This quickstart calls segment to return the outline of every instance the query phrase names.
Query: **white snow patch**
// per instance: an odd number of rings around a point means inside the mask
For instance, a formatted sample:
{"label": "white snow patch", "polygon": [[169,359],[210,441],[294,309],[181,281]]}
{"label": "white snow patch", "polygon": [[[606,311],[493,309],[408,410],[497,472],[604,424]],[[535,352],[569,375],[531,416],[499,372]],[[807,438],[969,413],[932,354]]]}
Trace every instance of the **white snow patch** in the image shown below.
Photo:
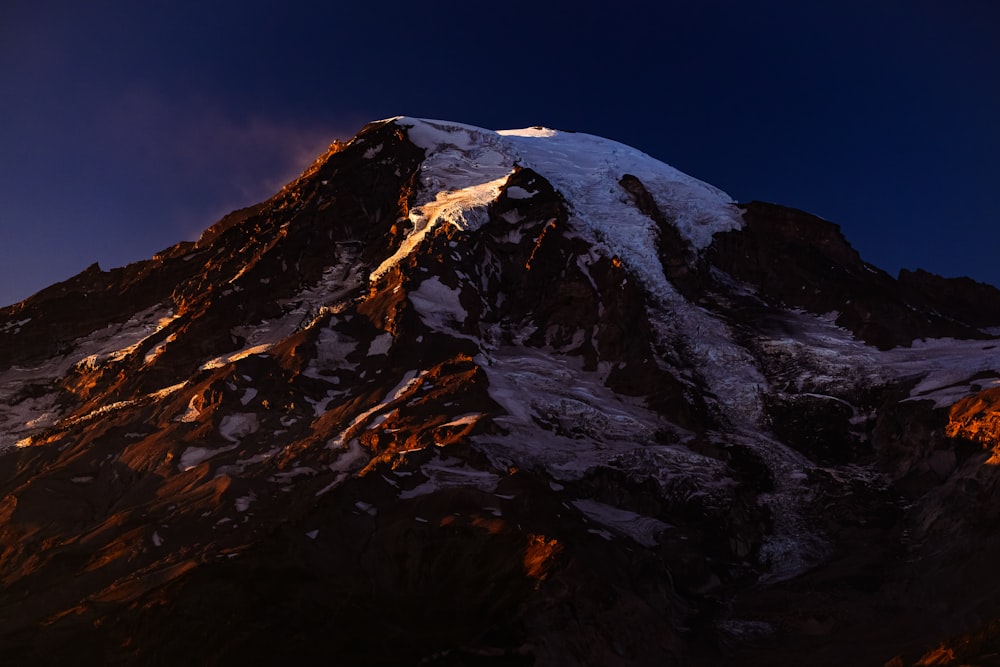
{"label": "white snow patch", "polygon": [[195,395],[189,401],[186,412],[178,417],[176,421],[187,423],[192,423],[197,422],[200,415],[200,411],[196,404],[201,396]]}
{"label": "white snow patch", "polygon": [[377,513],[377,509],[373,504],[360,500],[359,500],[354,503],[356,509],[367,514],[374,517]]}
{"label": "white snow patch", "polygon": [[32,318],[29,317],[21,320],[11,321],[0,326],[0,333],[11,333],[15,335],[19,332],[21,327],[30,322]]}
{"label": "white snow patch", "polygon": [[257,432],[260,427],[258,416],[253,413],[237,413],[224,416],[220,421],[218,428],[220,435],[225,439],[234,443],[238,442],[247,436]]}
{"label": "white snow patch", "polygon": [[422,281],[417,290],[411,291],[408,297],[418,312],[423,322],[433,329],[440,331],[448,331],[452,329],[455,323],[463,323],[469,314],[460,303],[460,290],[451,288],[445,285],[436,276]]}
{"label": "white snow patch", "polygon": [[347,356],[357,349],[357,341],[344,335],[331,327],[325,327],[319,333],[316,358],[310,362],[304,373],[307,377],[329,381],[331,380],[324,376],[321,371],[347,368],[349,364],[346,360]]}
{"label": "white snow patch", "polygon": [[249,404],[257,395],[259,391],[255,388],[251,387],[246,389],[243,395],[240,400],[241,404],[245,406]]}
{"label": "white snow patch", "polygon": [[375,337],[371,342],[368,349],[368,356],[384,355],[388,353],[392,346],[394,338],[390,332],[387,332]]}
{"label": "white snow patch", "polygon": [[234,502],[236,511],[242,513],[247,511],[250,505],[257,497],[255,493],[251,491],[247,495],[236,498],[235,503]]}
{"label": "white snow patch", "polygon": [[464,426],[473,424],[485,415],[477,412],[478,413],[469,413],[461,415],[450,421],[436,428],[441,428],[457,426]]}
{"label": "white snow patch", "polygon": [[210,448],[193,446],[187,448],[181,455],[178,467],[182,472],[189,470],[210,459],[220,454],[233,449],[238,445],[234,444],[229,446],[217,448]]}
{"label": "white snow patch", "polygon": [[658,535],[671,526],[653,517],[644,516],[590,499],[579,499],[571,502],[574,506],[590,519],[602,525],[613,529],[631,538],[640,545],[647,547],[656,546]]}
{"label": "white snow patch", "polygon": [[209,370],[219,368],[253,355],[262,354],[266,353],[273,346],[272,342],[263,344],[251,346],[229,354],[220,356],[208,361],[201,366],[200,370]]}
{"label": "white snow patch", "polygon": [[315,493],[316,497],[323,495],[340,484],[354,472],[361,469],[370,457],[357,438],[353,438],[347,445],[334,463],[330,464],[328,468],[335,473],[335,479]]}
{"label": "white snow patch", "polygon": [[313,405],[314,413],[316,417],[322,416],[327,410],[331,402],[342,395],[343,393],[331,390],[326,392],[325,396],[318,400],[314,400],[308,397],[304,397],[306,401]]}
{"label": "white snow patch", "polygon": [[506,190],[506,194],[508,198],[517,200],[524,199],[531,199],[538,191],[530,191],[518,186],[509,186]]}

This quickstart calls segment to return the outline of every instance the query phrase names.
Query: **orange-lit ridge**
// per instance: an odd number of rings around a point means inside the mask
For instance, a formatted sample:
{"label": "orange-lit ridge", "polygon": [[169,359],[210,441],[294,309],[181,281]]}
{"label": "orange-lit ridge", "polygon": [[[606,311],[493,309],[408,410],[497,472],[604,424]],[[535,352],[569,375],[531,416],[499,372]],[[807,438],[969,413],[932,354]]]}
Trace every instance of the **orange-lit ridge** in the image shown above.
{"label": "orange-lit ridge", "polygon": [[555,538],[547,539],[544,535],[530,534],[528,544],[525,550],[523,561],[525,572],[531,578],[541,581],[545,579],[556,558],[562,550],[562,546]]}
{"label": "orange-lit ridge", "polygon": [[946,432],[949,437],[966,439],[980,444],[992,453],[987,463],[993,465],[1000,465],[1000,387],[984,390],[960,400],[951,407]]}

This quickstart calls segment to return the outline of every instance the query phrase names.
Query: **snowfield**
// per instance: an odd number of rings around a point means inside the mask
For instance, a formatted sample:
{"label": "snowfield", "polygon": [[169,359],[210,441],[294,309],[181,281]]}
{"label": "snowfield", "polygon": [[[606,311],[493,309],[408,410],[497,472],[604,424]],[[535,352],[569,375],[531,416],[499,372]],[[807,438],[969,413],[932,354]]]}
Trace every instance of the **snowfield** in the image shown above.
{"label": "snowfield", "polygon": [[[652,221],[633,206],[619,183],[627,173],[642,181],[660,208],[695,249],[707,248],[716,232],[742,228],[742,216],[731,198],[720,190],[624,144],[591,135],[540,128],[494,131],[453,122],[400,117],[390,120],[406,129],[411,141],[428,152],[421,169],[422,197],[410,215],[414,228],[398,251],[371,274],[373,283],[404,255],[414,250],[429,230],[441,221],[463,229],[477,229],[483,222],[484,207],[497,198],[501,186],[516,166],[531,168],[549,181],[571,205],[576,222],[595,240],[607,245],[612,254],[620,256],[651,290],[668,289],[656,252],[656,237]],[[519,188],[508,194],[516,198],[529,198],[531,194]]]}

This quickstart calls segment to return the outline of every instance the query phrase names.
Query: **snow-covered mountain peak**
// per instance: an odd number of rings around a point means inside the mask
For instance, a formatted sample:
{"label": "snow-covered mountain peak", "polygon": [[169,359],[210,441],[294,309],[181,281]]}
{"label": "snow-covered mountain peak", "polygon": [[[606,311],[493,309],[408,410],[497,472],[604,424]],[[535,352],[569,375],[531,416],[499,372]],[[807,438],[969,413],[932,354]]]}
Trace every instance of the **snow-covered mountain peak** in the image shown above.
{"label": "snow-covered mountain peak", "polygon": [[476,229],[484,220],[485,207],[499,194],[500,189],[516,166],[530,168],[550,182],[567,200],[577,225],[594,241],[605,244],[617,255],[654,291],[668,290],[656,253],[656,223],[647,212],[638,210],[622,186],[623,177],[636,177],[648,191],[660,212],[696,251],[707,247],[716,233],[743,227],[740,212],[727,194],[631,147],[615,141],[583,133],[566,132],[540,127],[497,131],[446,121],[399,117],[388,121],[406,129],[409,140],[427,152],[420,174],[421,193],[410,216],[413,228],[402,247],[371,274],[376,279],[413,249],[432,227],[443,221],[465,229]]}
{"label": "snow-covered mountain peak", "polygon": [[[793,209],[757,202],[734,205],[726,194],[630,147],[606,139],[540,127],[498,132],[458,123],[401,117],[369,124],[352,141],[336,144],[273,198],[224,217],[201,236],[125,268],[88,270],[0,313],[0,635],[6,664],[184,662],[197,635],[199,662],[337,662],[372,665],[914,664],[892,657],[961,630],[952,620],[1000,618],[996,525],[1000,517],[1000,290],[916,271],[895,279],[863,261],[834,224]],[[892,627],[871,625],[889,609]]]}
{"label": "snow-covered mountain peak", "polygon": [[[637,177],[652,195],[660,209],[676,224],[682,235],[697,249],[707,247],[716,232],[742,228],[742,220],[732,198],[724,192],[630,146],[594,135],[534,127],[497,132],[509,140],[518,152],[520,163],[553,180],[553,184],[566,194],[586,195],[589,210],[593,205],[610,213],[619,213],[618,206],[625,203],[617,186],[626,174]],[[586,223],[613,235],[616,230],[610,220],[595,220],[593,214]]]}

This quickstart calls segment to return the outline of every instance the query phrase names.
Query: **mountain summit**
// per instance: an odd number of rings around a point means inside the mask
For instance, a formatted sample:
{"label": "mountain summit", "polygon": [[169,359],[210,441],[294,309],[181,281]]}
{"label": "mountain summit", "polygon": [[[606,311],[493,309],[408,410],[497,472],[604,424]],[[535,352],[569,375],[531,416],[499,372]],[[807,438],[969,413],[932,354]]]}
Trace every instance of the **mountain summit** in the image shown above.
{"label": "mountain summit", "polygon": [[537,128],[496,132],[456,123],[400,117],[370,124],[349,142],[336,144],[272,199],[224,217],[201,236],[122,269],[88,269],[0,312],[0,647],[9,664],[113,663],[118,664],[270,664],[289,660],[367,665],[954,664],[997,651],[1000,583],[996,576],[1000,414],[1000,290],[973,281],[906,272],[896,279],[862,260],[833,224],[800,211],[758,202],[745,204],[626,145],[588,135]]}

